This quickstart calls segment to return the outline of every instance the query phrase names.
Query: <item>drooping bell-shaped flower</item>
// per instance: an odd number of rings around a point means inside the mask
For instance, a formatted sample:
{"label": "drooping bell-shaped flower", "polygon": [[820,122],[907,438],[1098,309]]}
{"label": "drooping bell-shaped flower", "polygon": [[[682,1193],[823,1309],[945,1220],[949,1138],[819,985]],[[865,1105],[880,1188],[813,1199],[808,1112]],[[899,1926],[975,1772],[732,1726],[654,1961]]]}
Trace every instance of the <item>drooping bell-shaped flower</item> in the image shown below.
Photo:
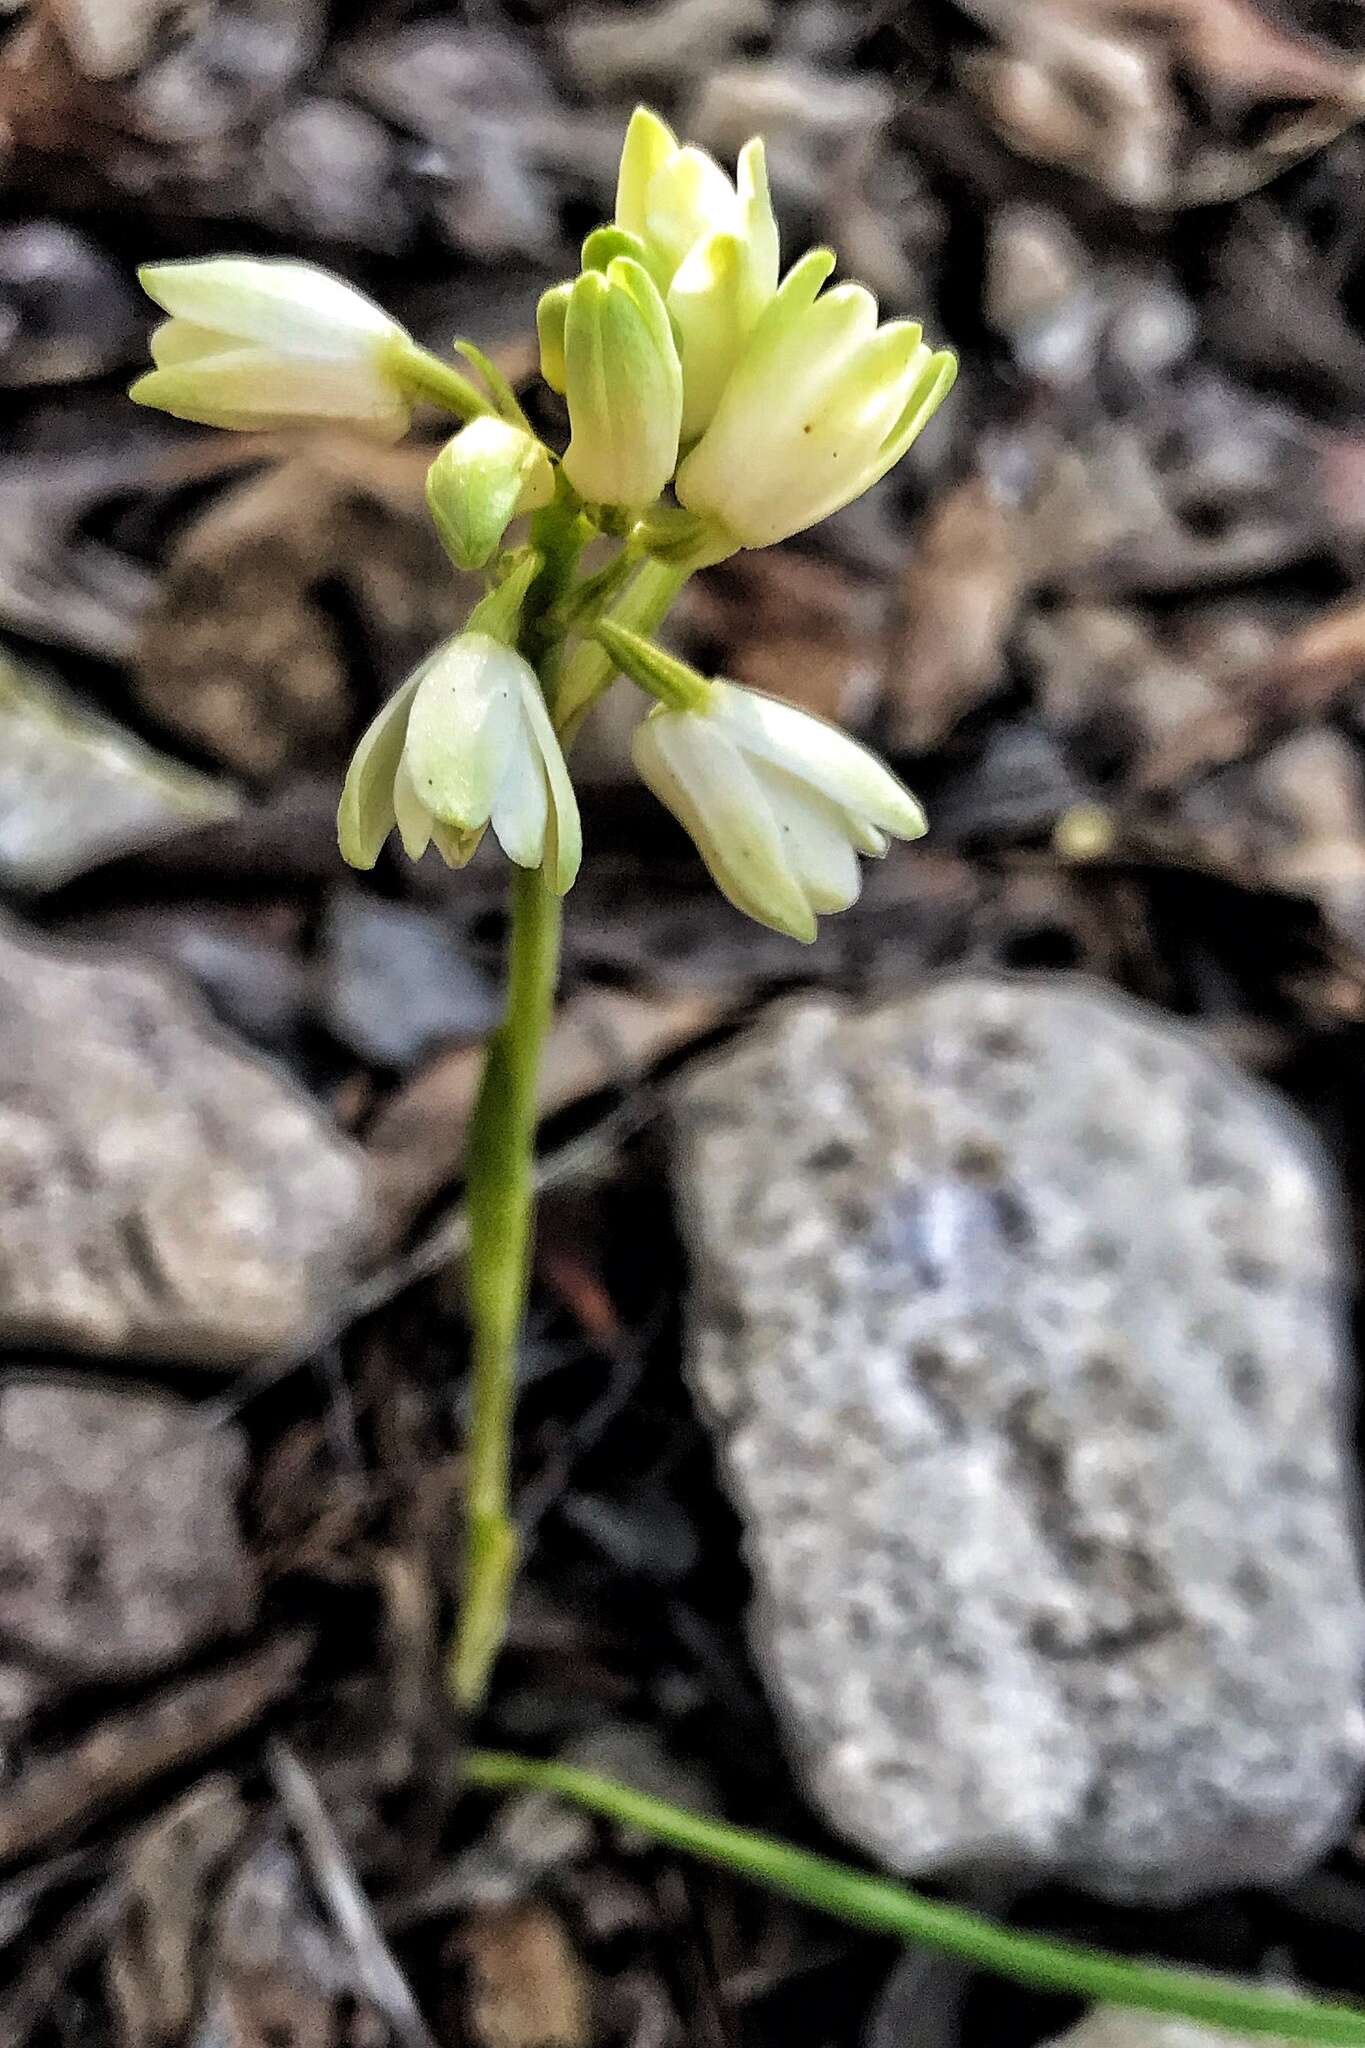
{"label": "drooping bell-shaped flower", "polygon": [[135,381],[129,394],[135,401],[188,420],[221,427],[255,430],[304,421],[344,422],[383,441],[397,440],[408,428],[413,398],[402,371],[412,345],[403,328],[365,295],[326,272],[304,263],[240,257],[144,265],[138,275],[149,296],[170,315],[151,335],[154,369]]}
{"label": "drooping bell-shaped flower", "polygon": [[816,523],[866,491],[900,459],[952,387],[957,361],[950,351],[931,352],[917,324],[897,320],[879,326],[877,302],[861,285],[841,285],[821,293],[836,259],[826,250],[813,250],[793,266],[756,326],[726,382],[708,429],[677,470],[676,495],[688,509],[711,520],[742,546],[763,547]]}
{"label": "drooping bell-shaped flower", "polygon": [[807,943],[815,938],[817,916],[850,907],[861,889],[858,855],[882,856],[892,838],[912,840],[927,830],[924,814],[916,799],[875,755],[836,727],[794,706],[724,679],[703,677],[650,642],[604,619],[596,634],[621,670],[661,700],[635,731],[632,756],[644,782],[688,831],[722,894],[754,920]]}
{"label": "drooping bell-shaped flower", "polygon": [[682,376],[668,315],[654,282],[641,264],[627,257],[615,257],[604,270],[587,270],[576,279],[567,300],[563,334],[565,385],[572,435],[563,459],[564,472],[577,492],[587,501],[637,510],[654,502],[672,476],[677,456],[682,407]]}
{"label": "drooping bell-shaped flower", "polygon": [[551,887],[561,895],[573,884],[581,857],[581,829],[575,793],[533,669],[517,651],[487,633],[466,631],[441,646],[385,705],[362,739],[351,762],[337,818],[341,854],[353,867],[373,868],[384,841],[396,825],[408,856],[417,860],[432,843],[451,866],[465,865],[489,824],[507,856],[521,867],[543,868]]}

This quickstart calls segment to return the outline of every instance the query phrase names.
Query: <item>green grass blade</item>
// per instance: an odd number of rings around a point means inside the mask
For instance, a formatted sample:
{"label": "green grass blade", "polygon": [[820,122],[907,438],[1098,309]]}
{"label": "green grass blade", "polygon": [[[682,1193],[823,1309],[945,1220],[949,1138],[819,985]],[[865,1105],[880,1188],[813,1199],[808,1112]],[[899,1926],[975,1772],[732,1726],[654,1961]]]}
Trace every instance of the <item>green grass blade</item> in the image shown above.
{"label": "green grass blade", "polygon": [[528,1787],[545,1790],[860,1927],[924,1945],[1034,1988],[1081,1996],[1251,2034],[1325,2044],[1365,2044],[1365,2009],[1319,2001],[1218,1976],[1135,1961],[1080,1944],[1039,1937],[1005,1928],[980,1914],[923,1896],[906,1887],[731,1824],[716,1821],[582,1769],[497,1753],[473,1753],[464,1766],[469,1781],[485,1788]]}

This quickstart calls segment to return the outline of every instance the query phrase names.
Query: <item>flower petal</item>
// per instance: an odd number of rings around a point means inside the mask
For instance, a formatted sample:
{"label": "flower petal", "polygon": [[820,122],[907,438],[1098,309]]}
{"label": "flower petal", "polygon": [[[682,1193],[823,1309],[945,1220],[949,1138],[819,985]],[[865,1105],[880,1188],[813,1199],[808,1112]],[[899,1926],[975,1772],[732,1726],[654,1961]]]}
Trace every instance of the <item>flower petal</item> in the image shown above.
{"label": "flower petal", "polygon": [[219,330],[203,327],[182,319],[168,318],[154,329],[149,340],[149,348],[153,363],[158,368],[166,368],[238,351],[241,345],[238,339]]}
{"label": "flower petal", "polygon": [[524,721],[491,809],[491,828],[509,859],[523,868],[539,868],[544,857],[549,808],[546,780],[540,753],[529,728]]}
{"label": "flower petal", "polygon": [[410,770],[405,758],[399,761],[393,784],[393,798],[397,825],[405,853],[414,861],[421,859],[430,842],[434,823],[430,812],[421,800],[413,783]]}
{"label": "flower petal", "polygon": [[781,834],[768,801],[749,767],[713,718],[705,714],[669,711],[660,706],[636,728],[631,751],[643,781],[687,830],[718,887],[737,908],[761,923],[809,944],[816,935],[816,919],[803,890],[788,864]]}
{"label": "flower petal", "polygon": [[714,715],[724,724],[733,742],[747,753],[766,761],[805,782],[854,820],[861,821],[899,839],[916,839],[928,829],[923,810],[912,794],[875,754],[832,724],[774,697],[717,678]]}
{"label": "flower petal", "polygon": [[404,332],[377,304],[348,284],[315,266],[284,260],[241,258],[214,258],[142,266],[138,274],[144,290],[163,309],[190,322],[264,346],[279,354],[326,359],[351,359]]}
{"label": "flower petal", "polygon": [[544,855],[547,879],[556,893],[563,896],[574,883],[581,863],[582,849],[581,821],[576,796],[563,753],[538,684],[531,672],[523,684],[523,714],[540,757],[549,794],[550,810]]}
{"label": "flower petal", "polygon": [[780,254],[779,232],[770,197],[763,141],[755,136],[741,148],[737,168],[737,191],[740,215],[740,231],[745,250],[743,316],[746,331],[752,327],[775,294],[778,286]]}
{"label": "flower petal", "polygon": [[236,352],[155,369],[135,381],[128,393],[134,401],[195,422],[243,430],[260,430],[305,420],[342,419],[382,441],[395,441],[406,431],[410,409],[396,389],[374,370],[346,362],[312,363],[267,355],[251,347]]}
{"label": "flower petal", "polygon": [[681,436],[684,441],[697,438],[709,424],[737,358],[743,339],[744,250],[736,235],[720,232],[696,243],[678,270],[668,294],[668,309],[678,334],[684,389]]}
{"label": "flower petal", "polygon": [[522,674],[531,673],[522,655],[486,634],[468,631],[449,641],[427,664],[413,702],[403,758],[420,801],[441,823],[469,832],[487,825],[495,797],[505,776],[520,729]]}
{"label": "flower petal", "polygon": [[788,861],[800,883],[810,906],[818,915],[842,911],[858,900],[862,874],[840,810],[808,785],[769,763],[751,759],[749,765],[769,802],[781,833]]}
{"label": "flower petal", "polygon": [[672,276],[696,241],[718,231],[734,231],[739,225],[739,209],[734,185],[707,152],[691,146],[675,150],[653,173],[647,192],[645,239]]}
{"label": "flower petal", "polygon": [[619,163],[614,221],[622,228],[642,238],[646,232],[646,207],[649,187],[655,174],[678,149],[677,140],[671,128],[647,106],[637,105],[628,125]]}
{"label": "flower petal", "polygon": [[338,812],[338,839],[343,858],[354,868],[372,869],[384,842],[395,823],[394,781],[402,756],[412,702],[424,672],[420,667],[381,709],[355,749],[344,784]]}

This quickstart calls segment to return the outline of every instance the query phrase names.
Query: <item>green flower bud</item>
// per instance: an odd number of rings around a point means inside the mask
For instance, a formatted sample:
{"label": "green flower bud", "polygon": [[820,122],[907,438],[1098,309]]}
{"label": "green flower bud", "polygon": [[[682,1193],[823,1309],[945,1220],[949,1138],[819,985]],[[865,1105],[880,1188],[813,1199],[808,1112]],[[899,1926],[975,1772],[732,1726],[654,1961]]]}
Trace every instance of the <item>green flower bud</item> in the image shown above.
{"label": "green flower bud", "polygon": [[530,433],[501,419],[485,416],[473,421],[448,441],[428,471],[426,491],[428,505],[446,551],[460,569],[480,569],[492,559],[512,518],[549,504],[555,487],[548,451]]}
{"label": "green flower bud", "polygon": [[547,290],[540,298],[537,308],[537,324],[542,378],[552,389],[563,396],[566,388],[565,332],[567,311],[572,291],[571,283],[563,283]]}
{"label": "green flower bud", "polygon": [[583,272],[572,286],[564,328],[566,391],[572,434],[563,462],[568,479],[587,502],[638,509],[651,503],[669,482],[676,461],[682,412],[682,372],[668,314],[655,284],[642,266],[626,257],[615,257],[604,271]]}

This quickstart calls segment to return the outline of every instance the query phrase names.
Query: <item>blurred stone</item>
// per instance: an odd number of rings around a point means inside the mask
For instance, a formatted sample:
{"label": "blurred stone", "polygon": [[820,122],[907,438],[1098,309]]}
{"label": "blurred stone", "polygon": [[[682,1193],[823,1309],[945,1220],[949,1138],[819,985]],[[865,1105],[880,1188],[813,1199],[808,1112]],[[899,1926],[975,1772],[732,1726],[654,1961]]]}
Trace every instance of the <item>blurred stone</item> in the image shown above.
{"label": "blurred stone", "polygon": [[1313,1144],[1274,1098],[1160,1015],[1073,981],[957,979],[871,1012],[804,1000],[681,1082],[676,1097],[684,1216],[695,1268],[690,1368],[713,1417],[756,1579],[755,1631],[766,1674],[814,1796],[833,1825],[900,1871],[1003,1870],[1027,1882],[1052,1875],[1112,1896],[1158,1901],[1292,1876],[1329,1846],[1355,1806],[1365,1742],[1359,1694],[1365,1630],[1345,1422],[1347,1269],[1333,1191]]}
{"label": "blurred stone", "polygon": [[203,1422],[190,1406],[167,1395],[87,1382],[17,1380],[0,1389],[0,1631],[7,1658],[32,1659],[46,1676],[68,1684],[133,1680],[162,1669],[209,1640],[248,1628],[256,1610],[256,1576],[238,1530],[233,1494],[246,1464],[243,1438],[235,1428]]}
{"label": "blurred stone", "polygon": [[266,128],[251,159],[252,210],[289,236],[358,247],[390,256],[401,250],[410,239],[409,213],[396,189],[397,151],[387,128],[370,114],[341,100],[316,97],[286,107]]}
{"label": "blurred stone", "polygon": [[306,1343],[324,1307],[332,1307],[370,1242],[371,1206],[364,1160],[282,1076],[226,1039],[163,972],[119,956],[44,943],[11,925],[0,931],[0,1011],[5,1021],[5,1065],[0,1080],[0,1337],[13,1344],[61,1344],[97,1354],[136,1353],[206,1366],[238,1363]]}
{"label": "blurred stone", "polygon": [[83,235],[61,222],[39,219],[0,228],[0,388],[62,384],[96,376],[138,359],[146,327],[130,279]]}
{"label": "blurred stone", "polygon": [[926,752],[944,740],[960,719],[990,697],[1005,680],[1006,647],[1028,584],[1027,535],[1024,520],[1010,496],[985,475],[965,479],[934,501],[919,526],[905,555],[897,627],[887,668],[888,738],[895,751]]}
{"label": "blurred stone", "polygon": [[403,1069],[443,1043],[479,1040],[496,1024],[500,1011],[499,993],[480,968],[464,953],[452,927],[436,914],[411,905],[387,901],[357,888],[343,887],[332,892],[321,939],[320,996],[323,1019],[335,1037],[368,1062]]}
{"label": "blurred stone", "polygon": [[310,1014],[308,971],[300,955],[299,916],[289,907],[256,904],[232,908],[214,902],[192,901],[100,911],[62,924],[59,934],[66,939],[109,941],[180,969],[197,984],[218,1019],[265,1047],[286,1048],[293,1044]]}
{"label": "blurred stone", "polygon": [[1267,2037],[1243,2035],[1224,2028],[1202,2027],[1178,2018],[1170,2018],[1136,2010],[1095,2004],[1081,2021],[1053,2040],[1046,2048],[1260,2048]]}
{"label": "blurred stone", "polygon": [[772,0],[663,0],[657,5],[568,10],[562,18],[558,37],[568,68],[580,86],[595,97],[613,96],[635,85],[661,79],[672,89],[678,80],[704,76],[748,38],[767,34],[772,27]]}
{"label": "blurred stone", "polygon": [[236,816],[241,807],[234,791],[156,752],[108,720],[98,717],[65,690],[0,656],[0,882],[16,890],[47,891],[116,856],[162,842],[191,827]]}

